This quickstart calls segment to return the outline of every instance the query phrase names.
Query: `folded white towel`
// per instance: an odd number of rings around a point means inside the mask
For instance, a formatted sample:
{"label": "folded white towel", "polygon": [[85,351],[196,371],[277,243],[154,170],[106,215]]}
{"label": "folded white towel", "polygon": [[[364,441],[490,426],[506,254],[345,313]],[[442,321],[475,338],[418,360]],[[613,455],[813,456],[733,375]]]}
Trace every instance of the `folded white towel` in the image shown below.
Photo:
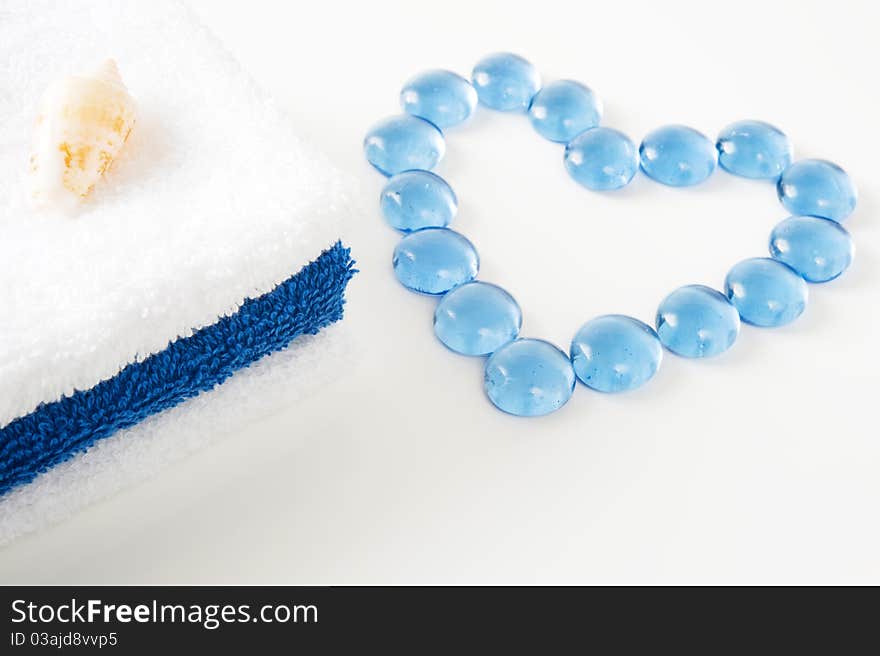
{"label": "folded white towel", "polygon": [[[61,4],[46,0],[6,0],[0,7],[0,308],[0,428],[40,406],[111,378],[127,365],[165,349],[170,342],[235,311],[245,299],[270,291],[344,236],[344,224],[352,212],[353,183],[291,129],[288,121],[186,7],[173,0],[84,0]],[[286,403],[312,391],[347,355],[342,330],[334,326],[316,336],[296,338],[291,347],[255,363],[219,387],[104,440],[0,498],[0,543],[63,517],[87,503],[106,496],[247,421],[283,399]],[[138,121],[118,161],[75,216],[32,211],[25,181],[33,120],[42,91],[56,78],[89,70],[108,57],[116,60],[123,80],[138,103]]]}

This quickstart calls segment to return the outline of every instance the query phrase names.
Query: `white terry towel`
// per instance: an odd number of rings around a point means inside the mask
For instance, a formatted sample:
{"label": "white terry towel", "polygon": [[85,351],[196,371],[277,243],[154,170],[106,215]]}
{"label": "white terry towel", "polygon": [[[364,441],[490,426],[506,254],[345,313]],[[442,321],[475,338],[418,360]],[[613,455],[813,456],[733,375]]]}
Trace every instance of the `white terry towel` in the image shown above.
{"label": "white terry towel", "polygon": [[[337,242],[352,211],[349,193],[353,186],[317,151],[293,132],[285,118],[187,8],[176,1],[91,0],[63,3],[40,0],[4,0],[0,5],[0,306],[7,310],[0,314],[0,428],[43,404],[91,387],[117,374],[124,366],[165,349],[168,343],[235,311],[245,299],[268,292]],[[223,386],[122,432],[0,498],[0,542],[57,519],[155,469],[156,465],[191,450],[202,438],[191,436],[204,418],[228,404],[259,395],[252,386],[269,384],[285,373],[295,378],[296,362],[301,359],[310,375],[339,353],[336,327],[244,370]],[[75,216],[32,211],[25,181],[33,120],[41,94],[54,79],[91,70],[109,57],[116,60],[123,80],[138,104],[138,120],[121,156]],[[170,455],[168,437],[180,446]],[[236,397],[234,385],[249,392]],[[278,372],[267,373],[275,361]]]}

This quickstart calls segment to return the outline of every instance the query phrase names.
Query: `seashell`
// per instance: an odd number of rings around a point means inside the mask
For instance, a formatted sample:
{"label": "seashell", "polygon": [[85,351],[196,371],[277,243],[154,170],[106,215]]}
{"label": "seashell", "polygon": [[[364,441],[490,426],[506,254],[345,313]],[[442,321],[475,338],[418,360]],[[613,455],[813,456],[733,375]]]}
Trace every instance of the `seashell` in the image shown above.
{"label": "seashell", "polygon": [[38,206],[54,206],[70,208],[86,197],[120,152],[134,125],[136,110],[134,101],[122,81],[114,60],[108,60],[94,72],[57,81],[48,88],[41,99],[35,125],[29,172],[30,190],[33,201]]}

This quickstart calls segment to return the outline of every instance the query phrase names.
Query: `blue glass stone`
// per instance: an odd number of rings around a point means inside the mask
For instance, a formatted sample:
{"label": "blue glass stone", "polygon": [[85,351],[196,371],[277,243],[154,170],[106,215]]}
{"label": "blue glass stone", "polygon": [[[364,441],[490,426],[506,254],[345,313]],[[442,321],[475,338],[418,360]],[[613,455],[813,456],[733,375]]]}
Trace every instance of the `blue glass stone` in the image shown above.
{"label": "blue glass stone", "polygon": [[427,227],[447,227],[456,214],[458,203],[457,198],[450,186],[444,179],[428,171],[414,170],[397,174],[388,180],[380,195],[380,207],[384,217],[391,226],[403,232],[409,232]]}
{"label": "blue glass stone", "polygon": [[538,416],[547,414],[560,408],[569,400],[574,390],[576,377],[568,356],[551,343],[536,339],[518,339],[501,347],[491,355],[486,364],[484,382],[486,393],[494,405],[503,411],[518,416]]}
{"label": "blue glass stone", "polygon": [[788,324],[800,316],[805,308],[807,300],[807,284],[801,276],[785,264],[771,258],[751,258],[738,263],[730,271],[725,280],[725,292],[738,311],[743,321],[760,327],[776,327]]}
{"label": "blue glass stone", "polygon": [[367,160],[384,175],[390,176],[411,169],[431,169],[440,161],[445,153],[445,140],[439,129],[429,121],[406,114],[383,119],[371,128],[364,140],[364,149]]}
{"label": "blue glass stone", "polygon": [[662,347],[657,334],[651,327],[631,317],[620,315],[606,315],[595,318],[583,325],[574,337],[571,346],[571,358],[576,375],[588,387],[603,392],[620,392],[636,389],[652,378],[658,369],[662,359]]}
{"label": "blue glass stone", "polygon": [[715,356],[729,349],[736,340],[740,327],[740,318],[736,309],[726,296],[715,290],[702,285],[688,285],[673,291],[660,304],[656,318],[657,332],[662,344],[672,352],[685,357],[698,358]]}
{"label": "blue glass stone", "polygon": [[848,268],[854,256],[854,244],[848,232],[837,222],[827,219],[809,216],[794,216],[781,221],[772,231],[769,244],[770,252],[774,259],[783,262],[799,273],[808,282],[816,283],[827,282],[837,277]]}
{"label": "blue glass stone", "polygon": [[591,89],[575,81],[561,80],[552,83],[544,87],[532,98],[528,112],[531,123],[537,132],[548,140],[556,142],[567,142],[585,130],[599,125],[602,115],[602,103]]}
{"label": "blue glass stone", "polygon": [[824,160],[806,159],[794,163],[784,170],[777,184],[777,192],[780,200],[785,208],[794,215],[809,215],[823,217],[840,222],[850,215],[855,208],[857,200],[857,190],[847,173],[835,164]]}
{"label": "blue glass stone", "polygon": [[715,169],[717,153],[715,146],[705,135],[689,127],[678,125],[671,125],[656,129],[645,137],[639,149],[642,169],[649,177],[663,184],[678,187],[695,185],[707,179]]}
{"label": "blue glass stone", "polygon": [[587,188],[598,191],[614,190],[623,187],[629,183],[638,169],[639,157],[635,144],[624,134],[611,128],[597,127],[581,133],[568,143],[565,150],[564,161],[566,169],[573,179]]}
{"label": "blue glass stone", "polygon": [[435,295],[442,294],[459,285],[474,279],[479,271],[479,259],[473,244],[462,235],[446,228],[426,228],[410,233],[400,241],[394,251],[392,263],[396,276],[405,287],[414,291]]}
{"label": "blue glass stone", "polygon": [[792,160],[793,149],[788,137],[775,126],[761,121],[746,120],[734,123],[726,127],[719,135],[716,146],[718,151],[718,161],[720,166],[732,174],[753,179],[777,179]]}
{"label": "blue glass stone", "polygon": [[450,71],[444,70],[431,70],[422,73],[407,81],[400,93],[400,101],[403,110],[412,115],[426,119],[442,129],[459,124],[470,117],[476,107],[478,99],[476,91],[468,80]]}
{"label": "blue glass stone", "polygon": [[503,111],[524,111],[528,108],[533,97],[540,88],[540,76],[536,68],[529,62],[520,56],[509,53],[495,53],[480,60],[473,69],[472,78],[480,103],[492,109]]}
{"label": "blue glass stone", "polygon": [[522,324],[522,314],[519,306],[510,294],[496,285],[476,281],[461,285],[447,293],[438,304],[434,317],[434,330],[440,341],[453,351],[466,355],[487,355],[516,338]]}

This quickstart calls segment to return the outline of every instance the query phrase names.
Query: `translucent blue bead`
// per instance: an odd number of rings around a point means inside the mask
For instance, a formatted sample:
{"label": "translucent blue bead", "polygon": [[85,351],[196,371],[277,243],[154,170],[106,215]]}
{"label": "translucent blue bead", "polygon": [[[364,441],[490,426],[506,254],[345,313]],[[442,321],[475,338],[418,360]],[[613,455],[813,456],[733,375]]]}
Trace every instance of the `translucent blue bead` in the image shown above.
{"label": "translucent blue bead", "polygon": [[703,134],[689,127],[678,125],[671,125],[656,129],[645,137],[640,147],[641,168],[651,178],[666,185],[678,187],[695,185],[707,179],[715,169],[717,152],[714,144]]}
{"label": "translucent blue bead", "polygon": [[799,273],[808,282],[818,283],[829,281],[837,277],[848,268],[854,256],[854,244],[848,232],[837,222],[827,219],[809,216],[794,216],[781,221],[772,231],[769,246],[771,255],[777,260],[783,262]]}
{"label": "translucent blue bead", "polygon": [[519,416],[536,416],[548,414],[562,407],[570,398],[574,390],[576,377],[568,356],[551,343],[536,339],[518,339],[503,346],[492,354],[486,364],[484,382],[486,393],[494,405],[505,412]]}
{"label": "translucent blue bead", "polygon": [[576,182],[592,190],[602,191],[618,189],[628,184],[638,170],[639,158],[635,144],[624,134],[611,128],[597,127],[581,133],[568,143],[565,150],[564,161],[567,171]]}
{"label": "translucent blue bead", "polygon": [[785,264],[770,258],[751,258],[736,264],[730,271],[725,280],[725,290],[728,297],[734,305],[743,321],[757,326],[768,327],[776,327],[790,323],[802,314],[807,302],[807,285],[803,278]]}
{"label": "translucent blue bead", "polygon": [[715,356],[729,349],[736,340],[740,327],[740,318],[738,312],[725,295],[711,288],[700,285],[688,285],[675,290],[662,301],[658,309],[656,320],[657,332],[662,344],[671,351],[681,356],[696,358]]}
{"label": "translucent blue bead", "polygon": [[389,176],[411,169],[431,169],[440,161],[445,153],[445,140],[439,129],[431,123],[420,118],[405,114],[382,120],[371,128],[364,140],[364,149],[367,160],[382,173]]}
{"label": "translucent blue bead", "polygon": [[535,94],[531,101],[528,112],[531,123],[539,134],[549,140],[556,142],[567,142],[583,131],[598,125],[602,116],[602,103],[592,90],[580,83],[568,80],[561,80],[547,85]]}
{"label": "translucent blue bead", "polygon": [[474,279],[479,271],[479,260],[476,250],[471,242],[457,232],[444,228],[426,228],[408,234],[398,244],[394,251],[392,263],[396,276],[404,286],[414,291],[433,295],[442,294],[459,285]]}
{"label": "translucent blue bead", "polygon": [[520,56],[509,53],[496,53],[481,59],[473,69],[472,78],[480,103],[490,108],[503,111],[524,111],[528,108],[533,97],[540,88],[540,76],[536,68],[529,62]]}
{"label": "translucent blue bead", "polygon": [[605,315],[594,319],[583,325],[574,337],[571,346],[571,357],[576,375],[588,387],[603,392],[620,392],[636,389],[652,378],[658,369],[662,359],[662,348],[657,334],[651,327],[631,317],[620,315]]}
{"label": "translucent blue bead", "polygon": [[452,72],[444,70],[432,70],[421,73],[407,81],[400,93],[400,100],[402,108],[405,112],[428,120],[440,128],[450,127],[465,121],[473,112],[477,104],[477,93],[468,80]]}
{"label": "translucent blue bead", "polygon": [[452,350],[465,355],[487,355],[516,338],[521,327],[522,317],[520,308],[511,295],[498,286],[483,282],[471,282],[459,286],[447,293],[438,304],[434,317],[434,330],[440,341]]}
{"label": "translucent blue bead", "polygon": [[805,159],[794,163],[784,170],[777,184],[777,193],[784,207],[793,214],[819,216],[840,222],[851,214],[855,208],[857,200],[857,190],[847,173],[838,166],[825,160]]}
{"label": "translucent blue bead", "polygon": [[444,179],[428,171],[414,170],[397,174],[388,180],[380,195],[380,207],[384,217],[391,226],[403,232],[409,232],[427,227],[447,227],[456,214],[458,202],[452,189]]}
{"label": "translucent blue bead", "polygon": [[718,159],[719,165],[730,173],[747,178],[760,179],[776,179],[792,161],[792,146],[787,136],[777,128],[765,122],[749,120],[734,123],[726,127],[720,134],[717,141]]}

